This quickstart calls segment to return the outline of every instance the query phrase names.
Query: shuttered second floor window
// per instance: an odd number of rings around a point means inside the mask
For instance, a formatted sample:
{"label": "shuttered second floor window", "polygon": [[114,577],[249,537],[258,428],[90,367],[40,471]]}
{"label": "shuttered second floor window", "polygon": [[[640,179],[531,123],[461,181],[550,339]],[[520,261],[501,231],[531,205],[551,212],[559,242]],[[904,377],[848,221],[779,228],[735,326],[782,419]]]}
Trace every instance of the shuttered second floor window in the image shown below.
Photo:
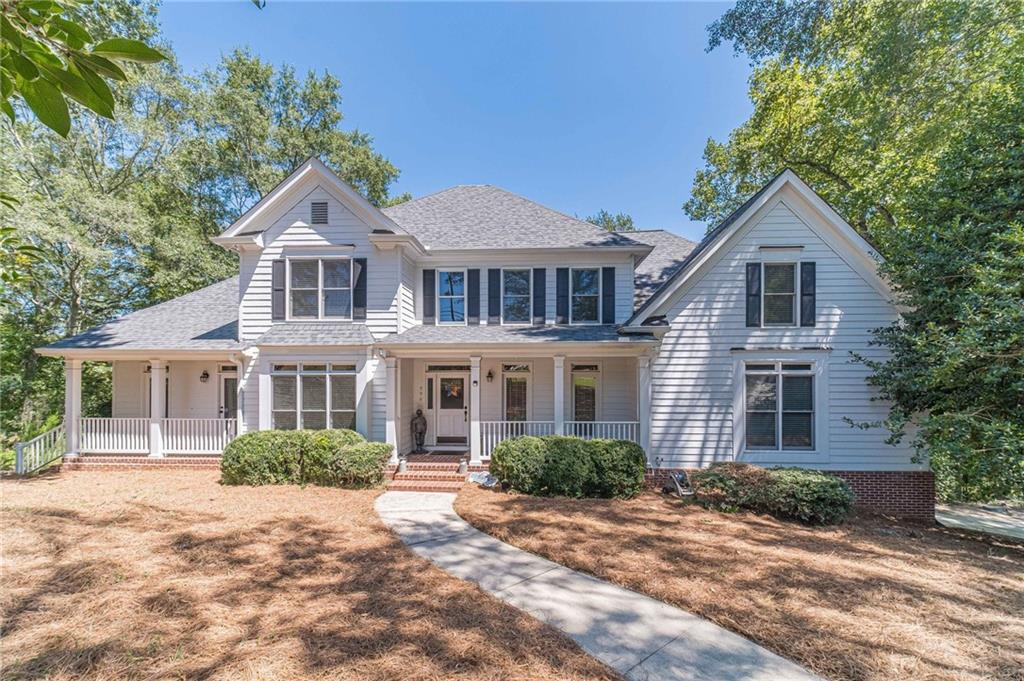
{"label": "shuttered second floor window", "polygon": [[352,319],[352,262],[350,258],[289,258],[289,310],[291,319]]}
{"label": "shuttered second floor window", "polygon": [[463,324],[466,320],[466,293],[465,289],[466,277],[466,272],[462,270],[449,271],[443,270],[437,270],[437,315],[438,323],[448,323]]}
{"label": "shuttered second floor window", "polygon": [[504,269],[502,273],[502,322],[506,324],[531,323],[531,269]]}
{"label": "shuttered second floor window", "polygon": [[600,269],[596,268],[574,269],[570,273],[570,323],[576,324],[583,323],[598,323],[600,319]]}

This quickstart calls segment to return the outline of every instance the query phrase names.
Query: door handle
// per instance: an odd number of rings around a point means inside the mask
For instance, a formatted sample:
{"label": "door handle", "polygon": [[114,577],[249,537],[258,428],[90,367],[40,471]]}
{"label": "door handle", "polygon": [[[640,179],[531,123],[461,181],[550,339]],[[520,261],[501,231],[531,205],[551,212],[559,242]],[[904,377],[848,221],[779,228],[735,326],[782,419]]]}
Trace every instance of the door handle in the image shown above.
{"label": "door handle", "polygon": [[468,415],[467,417],[468,412],[468,408],[466,407],[464,407],[464,421],[465,423],[468,419]]}

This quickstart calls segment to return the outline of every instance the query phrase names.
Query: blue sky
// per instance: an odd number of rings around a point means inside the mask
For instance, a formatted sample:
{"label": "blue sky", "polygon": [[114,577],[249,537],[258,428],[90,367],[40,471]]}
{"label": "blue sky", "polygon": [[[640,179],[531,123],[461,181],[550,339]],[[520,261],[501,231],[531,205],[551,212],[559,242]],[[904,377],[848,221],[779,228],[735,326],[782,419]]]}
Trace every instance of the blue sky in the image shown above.
{"label": "blue sky", "polygon": [[242,0],[218,3],[166,3],[159,19],[182,64],[190,70],[212,65],[235,46],[247,46],[273,64],[291,63],[299,72],[328,70],[341,79],[346,129],[356,127],[374,136],[376,147],[403,171],[394,191],[422,195],[457,184],[494,184],[581,218],[602,209],[631,214],[639,228],[667,228],[694,239],[702,235],[706,226],[690,221],[682,210],[707,137],[722,139],[752,111],[747,96],[748,63],[726,46],[706,54],[706,26],[730,6],[723,3],[404,4],[296,3],[271,0],[262,11]]}

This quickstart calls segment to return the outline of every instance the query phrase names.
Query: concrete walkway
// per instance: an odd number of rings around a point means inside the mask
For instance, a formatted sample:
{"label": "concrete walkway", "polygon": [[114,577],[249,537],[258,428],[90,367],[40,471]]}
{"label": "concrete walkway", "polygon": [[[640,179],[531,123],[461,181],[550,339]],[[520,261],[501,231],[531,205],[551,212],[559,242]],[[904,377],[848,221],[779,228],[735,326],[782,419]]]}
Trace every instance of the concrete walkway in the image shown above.
{"label": "concrete walkway", "polygon": [[551,625],[573,638],[584,650],[630,680],[649,681],[676,679],[707,681],[805,681],[818,678],[798,666],[753,643],[710,622],[672,606],[581,573],[513,547],[476,530],[453,511],[454,494],[436,493],[387,492],[377,499],[376,511],[411,549],[453,575],[476,583],[485,591]]}
{"label": "concrete walkway", "polygon": [[1024,541],[1024,511],[994,506],[990,507],[970,504],[937,504],[936,509],[936,520],[943,526],[993,534]]}

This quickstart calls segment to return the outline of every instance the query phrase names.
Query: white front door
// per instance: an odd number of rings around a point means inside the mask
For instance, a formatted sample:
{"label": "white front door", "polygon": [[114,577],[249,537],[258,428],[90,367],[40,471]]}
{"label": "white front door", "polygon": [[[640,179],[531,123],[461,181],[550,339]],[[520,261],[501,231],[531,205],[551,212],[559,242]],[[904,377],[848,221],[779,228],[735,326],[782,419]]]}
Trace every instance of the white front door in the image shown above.
{"label": "white front door", "polygon": [[452,373],[450,374],[438,374],[435,378],[436,430],[436,443],[438,447],[454,445],[467,446],[469,430],[469,401],[468,397],[469,383],[469,373]]}

